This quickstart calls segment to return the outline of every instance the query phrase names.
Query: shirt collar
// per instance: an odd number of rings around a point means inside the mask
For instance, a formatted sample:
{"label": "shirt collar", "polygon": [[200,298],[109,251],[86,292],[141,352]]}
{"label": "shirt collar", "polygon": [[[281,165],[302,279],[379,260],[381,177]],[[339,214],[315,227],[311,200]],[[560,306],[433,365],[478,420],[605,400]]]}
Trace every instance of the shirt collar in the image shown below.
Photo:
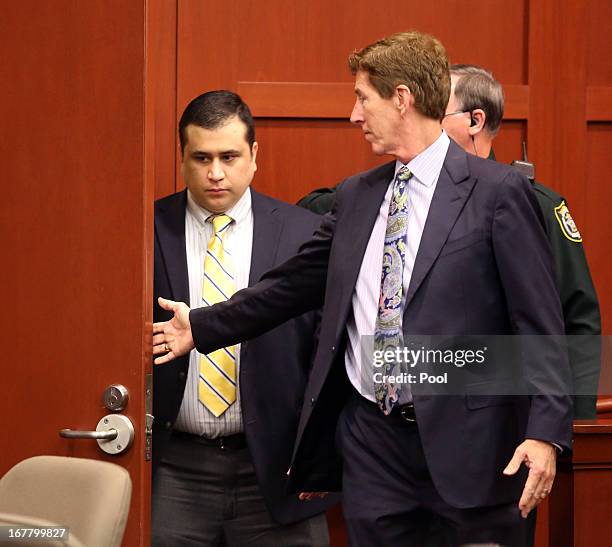
{"label": "shirt collar", "polygon": [[[225,214],[232,218],[237,225],[247,220],[250,213],[252,201],[250,188],[249,186],[235,205],[226,211]],[[202,207],[196,203],[190,191],[187,189],[187,210],[202,228],[206,225],[206,221],[210,216],[215,214]]]}
{"label": "shirt collar", "polygon": [[[446,133],[442,130],[441,134],[431,145],[405,165],[407,166],[417,181],[428,187],[432,186],[436,181],[442,168],[443,163],[447,153],[450,142],[450,140]],[[402,162],[397,159],[395,167],[395,176],[400,168],[404,166]]]}

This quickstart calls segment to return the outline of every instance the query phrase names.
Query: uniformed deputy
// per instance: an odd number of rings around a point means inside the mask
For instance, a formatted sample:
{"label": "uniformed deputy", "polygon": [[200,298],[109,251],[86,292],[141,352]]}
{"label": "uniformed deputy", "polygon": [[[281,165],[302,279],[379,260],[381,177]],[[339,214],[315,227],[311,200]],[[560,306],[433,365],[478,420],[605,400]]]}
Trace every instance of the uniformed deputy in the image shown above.
{"label": "uniformed deputy", "polygon": [[557,193],[533,180],[534,190],[543,213],[556,267],[557,282],[564,314],[565,332],[568,337],[568,349],[574,384],[574,414],[576,419],[594,419],[596,415],[597,390],[600,370],[600,340],[601,328],[599,304],[587,262],[581,236],[576,225],[571,216],[565,199]]}
{"label": "uniformed deputy", "polygon": [[[596,404],[600,365],[600,342],[601,326],[599,304],[588,266],[580,233],[571,216],[565,199],[554,191],[532,180],[534,190],[543,214],[555,261],[557,280],[564,316],[570,362],[574,385],[575,419],[591,419],[596,417]],[[471,65],[452,65],[451,70],[451,96],[442,124],[447,134],[468,152],[484,158],[495,159],[492,149],[492,143],[499,129],[503,117],[504,101],[501,84],[487,70]],[[298,205],[320,214],[324,214],[332,209],[335,198],[335,188],[319,188],[298,201]]]}

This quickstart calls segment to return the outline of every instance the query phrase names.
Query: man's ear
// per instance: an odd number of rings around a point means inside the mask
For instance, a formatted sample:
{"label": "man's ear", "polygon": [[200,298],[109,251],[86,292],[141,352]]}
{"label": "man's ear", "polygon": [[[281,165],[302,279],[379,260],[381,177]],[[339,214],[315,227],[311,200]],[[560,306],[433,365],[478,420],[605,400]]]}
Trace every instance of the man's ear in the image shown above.
{"label": "man's ear", "polygon": [[258,147],[258,143],[259,142],[255,141],[252,146],[251,149],[252,160],[254,164],[254,168],[256,172],[257,169],[256,158],[257,157]]}
{"label": "man's ear", "polygon": [[412,106],[414,101],[414,97],[407,86],[403,84],[396,86],[394,98],[395,102],[402,115],[406,113]]}
{"label": "man's ear", "polygon": [[470,126],[468,129],[470,136],[474,136],[484,130],[485,125],[486,121],[486,115],[483,109],[475,109],[471,111],[471,117]]}

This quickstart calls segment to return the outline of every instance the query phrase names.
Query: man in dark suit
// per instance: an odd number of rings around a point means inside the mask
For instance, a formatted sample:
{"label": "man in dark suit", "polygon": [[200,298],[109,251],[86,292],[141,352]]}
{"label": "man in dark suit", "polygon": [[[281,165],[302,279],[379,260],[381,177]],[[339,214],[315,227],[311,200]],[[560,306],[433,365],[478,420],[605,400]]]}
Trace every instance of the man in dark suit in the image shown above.
{"label": "man in dark suit", "polygon": [[[285,323],[245,345],[224,348],[221,352],[201,354],[194,350],[167,365],[154,368],[153,505],[153,546],[207,545],[317,546],[329,544],[324,511],[334,500],[300,501],[297,495],[286,492],[286,470],[289,465],[303,395],[312,360],[317,314],[308,313]],[[155,251],[154,294],[197,306],[224,300],[231,292],[255,283],[264,272],[296,253],[300,244],[309,239],[321,220],[314,215],[256,192],[249,187],[256,169],[257,145],[252,117],[247,105],[234,93],[216,90],[197,97],[187,107],[178,126],[182,153],[181,173],[188,189],[158,201],[155,206]],[[155,304],[155,321],[167,320],[171,315]]]}
{"label": "man in dark suit", "polygon": [[[572,379],[572,389],[575,419],[596,419],[596,404],[600,371],[601,347],[601,319],[598,299],[589,268],[580,233],[569,211],[566,200],[553,190],[530,178],[533,189],[543,214],[547,233],[553,254],[557,284],[561,299]],[[501,84],[486,69],[473,65],[453,65],[450,70],[451,76],[451,94],[442,126],[449,136],[467,152],[488,159],[495,159],[492,145],[501,125],[504,111],[504,98]],[[298,205],[319,214],[324,214],[332,210],[335,200],[337,187],[316,189],[298,201]]]}
{"label": "man in dark suit", "polygon": [[[343,488],[345,516],[352,546],[420,545],[434,517],[442,522],[448,546],[487,541],[518,547],[525,544],[524,516],[549,493],[555,476],[556,450],[570,450],[572,411],[565,383],[568,375],[567,356],[554,337],[564,330],[550,252],[537,203],[526,179],[510,168],[469,155],[449,140],[440,125],[449,98],[450,78],[445,49],[435,38],[415,32],[395,34],[349,56],[357,99],[350,119],[362,129],[375,154],[391,154],[397,161],[348,178],[340,185],[334,210],[326,216],[316,235],[290,260],[265,275],[259,283],[217,306],[192,310],[182,304],[164,301],[163,306],[175,314],[171,321],[154,325],[153,351],[160,363],[167,362],[195,347],[204,351],[252,337],[297,314],[324,304],[318,348],[306,393],[290,475],[293,487],[302,490],[320,491]],[[502,362],[506,370],[484,367],[485,372],[512,373],[520,367],[527,391],[515,392],[493,382],[467,382],[464,392],[441,396],[425,393],[424,387],[404,381],[397,362],[386,362],[381,370],[361,344],[370,342],[376,352],[407,346],[415,351],[433,336],[520,335],[520,357]]]}

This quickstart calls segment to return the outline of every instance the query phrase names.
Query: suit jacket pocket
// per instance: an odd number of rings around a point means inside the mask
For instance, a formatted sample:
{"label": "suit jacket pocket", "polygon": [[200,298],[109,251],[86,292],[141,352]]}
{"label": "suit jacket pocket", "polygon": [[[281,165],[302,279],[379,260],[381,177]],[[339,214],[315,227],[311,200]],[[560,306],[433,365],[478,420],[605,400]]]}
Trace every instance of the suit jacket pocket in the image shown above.
{"label": "suit jacket pocket", "polygon": [[458,238],[447,241],[440,254],[440,257],[448,255],[456,252],[473,245],[483,240],[484,236],[482,230],[478,229]]}
{"label": "suit jacket pocket", "polygon": [[466,386],[466,405],[468,409],[473,410],[487,407],[509,405],[516,402],[516,396],[508,393],[511,383],[507,383],[495,381],[493,382],[483,382]]}

